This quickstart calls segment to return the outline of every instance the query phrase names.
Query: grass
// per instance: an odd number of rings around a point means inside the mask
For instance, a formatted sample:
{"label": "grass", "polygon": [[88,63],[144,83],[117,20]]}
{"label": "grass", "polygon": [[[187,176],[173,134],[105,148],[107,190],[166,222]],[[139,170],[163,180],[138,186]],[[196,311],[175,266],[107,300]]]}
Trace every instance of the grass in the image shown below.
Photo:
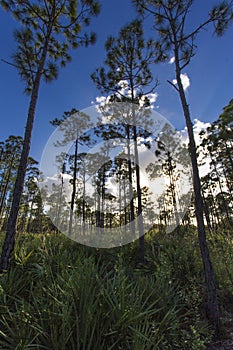
{"label": "grass", "polygon": [[[138,241],[123,247],[107,250],[84,247],[60,235],[18,235],[16,247],[10,270],[0,278],[0,349],[12,350],[18,349],[83,350],[108,350],[112,349],[155,350],[198,350],[205,349],[211,338],[212,332],[202,313],[203,286],[202,269],[197,243],[194,235],[183,237],[181,245],[179,239],[168,237],[148,236],[146,242],[146,264],[140,265],[137,260],[138,255]],[[224,258],[218,264],[218,282],[221,278],[221,290],[225,288],[225,298],[230,297],[232,285],[230,279],[233,270],[229,267],[228,275],[224,268]],[[215,266],[220,253],[218,246],[212,246]],[[230,249],[225,246],[228,256],[228,264],[232,258]],[[219,277],[224,273],[224,278]]]}

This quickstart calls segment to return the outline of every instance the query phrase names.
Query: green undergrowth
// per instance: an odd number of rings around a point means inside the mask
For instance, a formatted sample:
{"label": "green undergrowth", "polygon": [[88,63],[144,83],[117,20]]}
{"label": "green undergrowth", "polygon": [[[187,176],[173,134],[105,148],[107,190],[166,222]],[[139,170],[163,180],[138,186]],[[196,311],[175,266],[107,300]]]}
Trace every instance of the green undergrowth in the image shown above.
{"label": "green undergrowth", "polygon": [[[181,238],[161,237],[152,233],[146,239],[146,261],[142,265],[138,260],[138,242],[134,242],[123,247],[112,249],[96,249],[82,246],[61,235],[19,235],[9,271],[0,280],[0,349],[98,350],[122,349],[145,350],[159,349],[184,350],[198,350],[205,349],[212,336],[212,331],[202,313],[202,302],[204,295],[202,267],[195,235],[186,236]],[[221,288],[227,287],[228,293],[225,289],[225,298],[229,294],[232,286],[224,268],[223,258],[217,270],[219,282],[221,273],[225,272]],[[213,246],[216,261],[217,248]],[[228,260],[232,257],[229,250]]]}

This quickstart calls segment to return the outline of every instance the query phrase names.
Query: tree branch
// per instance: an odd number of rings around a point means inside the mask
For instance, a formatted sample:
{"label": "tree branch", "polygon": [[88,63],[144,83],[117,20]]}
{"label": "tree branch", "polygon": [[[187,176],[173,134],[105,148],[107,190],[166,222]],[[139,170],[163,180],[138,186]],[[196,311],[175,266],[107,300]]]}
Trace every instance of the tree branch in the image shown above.
{"label": "tree branch", "polygon": [[[0,59],[0,61],[1,61],[11,66],[12,66],[17,69],[21,69],[21,67],[13,63],[3,59]],[[30,69],[24,68],[25,70],[31,73],[35,74],[36,72],[37,71],[33,71]]]}
{"label": "tree branch", "polygon": [[179,88],[173,83],[171,81],[167,80],[167,82],[179,92]]}

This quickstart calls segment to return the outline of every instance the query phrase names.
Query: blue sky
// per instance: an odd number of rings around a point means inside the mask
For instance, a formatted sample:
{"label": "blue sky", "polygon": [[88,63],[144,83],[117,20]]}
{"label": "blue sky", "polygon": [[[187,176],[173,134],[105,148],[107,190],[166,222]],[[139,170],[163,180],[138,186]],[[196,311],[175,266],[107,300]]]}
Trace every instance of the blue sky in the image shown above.
{"label": "blue sky", "polygon": [[[94,99],[102,94],[95,87],[89,76],[98,67],[102,65],[105,57],[104,43],[109,35],[117,35],[119,29],[137,16],[130,0],[101,0],[102,7],[101,14],[91,22],[90,30],[95,31],[97,35],[97,41],[94,46],[77,50],[72,52],[72,61],[66,68],[61,70],[58,80],[46,85],[43,82],[41,86],[32,140],[31,155],[39,160],[45,144],[53,129],[48,120],[58,117],[72,108],[82,109],[88,107]],[[233,25],[222,38],[213,37],[213,28],[209,27],[209,31],[202,31],[197,40],[197,53],[190,65],[185,71],[190,80],[190,85],[187,91],[187,95],[191,110],[192,119],[196,118],[204,122],[213,122],[221,112],[223,107],[233,98]],[[0,61],[0,72],[1,82],[0,86],[1,124],[0,139],[5,140],[10,134],[17,135],[23,135],[26,120],[29,97],[23,94],[24,84],[20,79],[15,69]],[[156,104],[160,113],[165,117],[178,129],[183,129],[185,124],[177,92],[165,81],[174,79],[174,65],[166,63],[152,66],[155,77],[159,78],[160,84],[157,89],[158,97]],[[8,60],[14,51],[15,45],[13,38],[13,31],[17,24],[7,13],[0,9],[0,21],[1,25],[0,38],[0,58]],[[203,20],[209,9],[217,1],[210,1],[196,0],[190,16],[190,26]],[[145,37],[152,37],[156,35],[151,28],[151,24],[148,19],[145,31]]]}

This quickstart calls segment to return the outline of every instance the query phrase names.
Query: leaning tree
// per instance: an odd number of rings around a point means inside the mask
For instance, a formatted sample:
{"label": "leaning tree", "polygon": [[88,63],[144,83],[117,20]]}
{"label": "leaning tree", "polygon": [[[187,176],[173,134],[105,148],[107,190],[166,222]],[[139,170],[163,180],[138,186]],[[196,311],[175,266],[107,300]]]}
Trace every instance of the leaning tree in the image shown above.
{"label": "leaning tree", "polygon": [[203,214],[203,204],[201,192],[201,185],[197,161],[196,146],[194,138],[193,126],[184,87],[182,83],[182,72],[189,64],[195,53],[196,46],[195,42],[197,36],[201,30],[207,27],[210,23],[214,24],[216,33],[221,35],[232,20],[232,1],[228,2],[224,1],[213,8],[209,13],[205,21],[198,25],[190,32],[188,23],[190,10],[195,0],[132,0],[140,14],[151,14],[154,19],[154,27],[158,36],[158,40],[155,45],[155,50],[158,61],[167,61],[169,55],[173,54],[175,66],[176,83],[168,81],[178,92],[184,115],[186,122],[189,139],[191,161],[193,172],[193,182],[195,197],[195,206],[198,231],[198,236],[204,269],[208,300],[207,301],[207,313],[209,318],[212,322],[217,335],[219,332],[219,313],[216,283],[214,273],[209,255],[209,251],[206,239],[206,235]]}

